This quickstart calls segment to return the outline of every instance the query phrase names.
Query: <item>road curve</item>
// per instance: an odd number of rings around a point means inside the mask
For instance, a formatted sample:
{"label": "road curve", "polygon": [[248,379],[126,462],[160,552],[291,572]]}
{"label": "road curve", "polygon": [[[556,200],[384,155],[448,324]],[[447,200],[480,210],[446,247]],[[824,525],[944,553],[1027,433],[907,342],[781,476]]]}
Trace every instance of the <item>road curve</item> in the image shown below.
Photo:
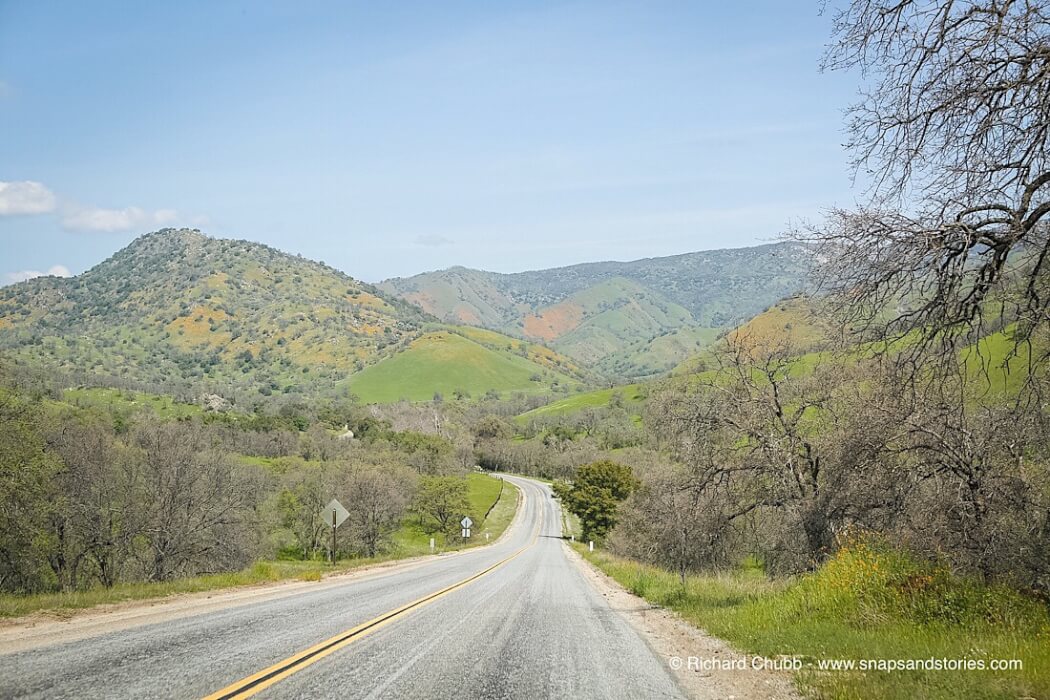
{"label": "road curve", "polygon": [[217,696],[270,698],[329,697],[352,698],[643,698],[678,697],[684,695],[665,667],[634,629],[594,591],[567,557],[561,538],[561,515],[547,485],[528,479],[505,477],[523,490],[523,504],[505,538],[491,546],[325,588],[0,656],[0,697],[71,698],[184,698]]}

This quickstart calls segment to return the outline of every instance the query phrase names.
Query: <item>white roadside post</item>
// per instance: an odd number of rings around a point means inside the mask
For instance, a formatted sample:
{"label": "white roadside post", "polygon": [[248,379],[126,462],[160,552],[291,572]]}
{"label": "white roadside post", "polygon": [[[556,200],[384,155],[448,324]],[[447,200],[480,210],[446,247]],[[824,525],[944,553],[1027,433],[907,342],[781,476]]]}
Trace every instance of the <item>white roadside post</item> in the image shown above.
{"label": "white roadside post", "polygon": [[435,549],[435,540],[432,536],[429,541],[429,545],[431,553],[433,553]]}
{"label": "white roadside post", "polygon": [[465,516],[461,521],[462,531],[462,536],[465,540],[470,537],[470,530],[473,522],[469,516]]}
{"label": "white roadside post", "polygon": [[338,500],[333,498],[321,513],[322,521],[328,523],[332,530],[332,545],[330,553],[330,561],[334,566],[337,545],[336,534],[337,527],[344,522],[349,515],[349,513]]}
{"label": "white roadside post", "polygon": [[594,545],[593,541],[589,541],[589,551],[592,552],[593,552],[594,549]]}

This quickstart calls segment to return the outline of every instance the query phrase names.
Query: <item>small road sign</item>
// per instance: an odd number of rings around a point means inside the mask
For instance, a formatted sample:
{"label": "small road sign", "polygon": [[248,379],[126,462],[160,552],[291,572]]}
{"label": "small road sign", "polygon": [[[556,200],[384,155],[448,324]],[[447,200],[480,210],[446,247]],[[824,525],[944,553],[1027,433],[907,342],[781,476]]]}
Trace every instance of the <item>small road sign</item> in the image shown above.
{"label": "small road sign", "polygon": [[462,531],[462,537],[465,539],[470,537],[470,529],[473,524],[473,522],[469,516],[465,516],[461,521]]}
{"label": "small road sign", "polygon": [[349,514],[345,507],[336,499],[332,499],[327,505],[321,515],[323,522],[332,527],[337,527],[345,521]]}
{"label": "small road sign", "polygon": [[349,517],[349,513],[338,500],[333,498],[321,513],[322,521],[331,527],[332,539],[331,549],[329,555],[330,562],[334,564],[335,562],[337,548],[336,535],[336,528]]}

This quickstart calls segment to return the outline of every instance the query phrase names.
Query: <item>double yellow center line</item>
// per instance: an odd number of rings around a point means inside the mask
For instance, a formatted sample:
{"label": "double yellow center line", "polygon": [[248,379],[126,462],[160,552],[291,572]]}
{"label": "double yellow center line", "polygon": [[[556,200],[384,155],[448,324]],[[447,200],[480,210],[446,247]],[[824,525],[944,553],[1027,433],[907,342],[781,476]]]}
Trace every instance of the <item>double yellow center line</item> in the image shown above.
{"label": "double yellow center line", "polygon": [[248,698],[369,634],[397,620],[412,611],[423,607],[488,574],[506,564],[535,544],[540,529],[538,525],[530,542],[509,556],[483,570],[447,587],[413,601],[343,632],[207,696],[203,700],[230,700]]}

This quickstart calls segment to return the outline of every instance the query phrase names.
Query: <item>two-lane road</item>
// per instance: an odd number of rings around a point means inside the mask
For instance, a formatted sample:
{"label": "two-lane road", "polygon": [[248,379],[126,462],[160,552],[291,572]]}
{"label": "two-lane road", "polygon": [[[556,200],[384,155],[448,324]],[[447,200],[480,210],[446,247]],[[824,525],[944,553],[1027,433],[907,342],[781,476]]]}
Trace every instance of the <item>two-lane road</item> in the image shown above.
{"label": "two-lane road", "polygon": [[566,555],[561,539],[561,514],[545,483],[507,476],[523,492],[523,504],[508,534],[498,544],[451,556],[445,556],[305,592],[0,656],[0,697],[222,697],[499,698],[510,697],[637,698],[680,697],[682,693],[662,663],[628,623],[593,590]]}

